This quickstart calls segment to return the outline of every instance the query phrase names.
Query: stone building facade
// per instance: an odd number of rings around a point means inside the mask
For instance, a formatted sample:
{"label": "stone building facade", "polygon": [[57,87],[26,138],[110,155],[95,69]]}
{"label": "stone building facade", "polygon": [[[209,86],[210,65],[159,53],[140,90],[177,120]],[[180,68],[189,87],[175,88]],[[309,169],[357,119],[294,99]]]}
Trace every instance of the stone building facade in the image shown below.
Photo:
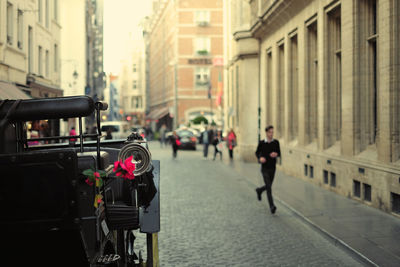
{"label": "stone building facade", "polygon": [[63,91],[60,88],[60,79],[61,75],[60,68],[60,33],[61,29],[60,22],[58,0],[1,0],[0,5],[0,79],[1,80],[13,83],[33,98],[39,98],[61,96]]}
{"label": "stone building facade", "polygon": [[254,153],[258,138],[265,138],[264,127],[270,124],[275,125],[275,136],[280,140],[282,148],[282,160],[278,168],[286,173],[396,215],[400,214],[400,37],[400,2],[393,0],[334,1],[330,0],[299,1],[264,0],[233,0],[225,2],[225,39],[227,43],[225,76],[227,81],[225,88],[225,119],[228,127],[234,128],[238,134],[240,155],[245,160],[255,160]]}
{"label": "stone building facade", "polygon": [[[30,98],[38,98],[57,97],[62,96],[60,62],[61,28],[59,9],[59,0],[0,0],[0,92],[3,99]],[[37,123],[28,123],[28,129],[41,126],[52,135],[59,135],[60,131],[60,124],[59,120],[50,120]]]}
{"label": "stone building facade", "polygon": [[148,119],[158,121],[157,130],[161,123],[166,123],[169,128],[175,128],[179,125],[187,122],[199,115],[203,115],[211,119],[217,120],[217,113],[218,107],[216,101],[218,82],[222,83],[223,71],[222,66],[218,65],[223,55],[223,0],[214,1],[208,0],[204,1],[188,0],[158,0],[153,2],[153,13],[145,27],[146,47],[146,54],[148,58],[147,74],[149,91],[148,100],[149,109]]}

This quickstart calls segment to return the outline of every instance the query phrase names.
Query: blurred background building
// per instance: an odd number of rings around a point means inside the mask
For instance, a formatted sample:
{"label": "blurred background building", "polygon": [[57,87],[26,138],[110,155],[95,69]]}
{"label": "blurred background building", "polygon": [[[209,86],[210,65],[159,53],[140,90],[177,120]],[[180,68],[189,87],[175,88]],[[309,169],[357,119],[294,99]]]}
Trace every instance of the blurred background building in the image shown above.
{"label": "blurred background building", "polygon": [[323,1],[247,1],[225,1],[227,53],[228,68],[225,74],[229,84],[226,88],[225,96],[227,100],[225,104],[227,126],[235,129],[238,134],[239,151],[244,160],[255,161],[254,153],[257,144],[256,140],[265,137],[264,128],[270,124],[274,125],[276,138],[281,141],[282,159],[279,168],[288,174],[296,176],[335,192],[388,212],[400,213],[400,57],[400,2],[395,0]]}
{"label": "blurred background building", "polygon": [[121,101],[124,120],[128,121],[131,126],[138,125],[145,126],[146,88],[145,55],[143,39],[132,39],[131,50],[127,59],[121,62],[121,69],[119,77],[121,92]]}
{"label": "blurred background building", "polygon": [[[29,98],[41,98],[62,96],[63,92],[61,88],[60,53],[60,43],[61,29],[59,11],[59,1],[39,0],[35,1],[21,0],[0,1],[0,99]],[[44,121],[34,124],[44,128],[52,134],[59,134],[59,120],[52,120],[50,121]],[[33,127],[30,123],[28,127]]]}
{"label": "blurred background building", "polygon": [[216,101],[217,90],[219,81],[221,93],[223,80],[222,69],[220,65],[223,54],[223,0],[211,1],[179,0],[174,1],[156,0],[153,4],[153,13],[147,21],[144,32],[146,43],[148,85],[148,113],[146,119],[153,122],[153,127],[156,131],[162,124],[166,124],[169,129],[175,128],[182,124],[186,124],[192,119],[200,115],[204,115],[211,121],[222,124],[222,108],[218,109]]}

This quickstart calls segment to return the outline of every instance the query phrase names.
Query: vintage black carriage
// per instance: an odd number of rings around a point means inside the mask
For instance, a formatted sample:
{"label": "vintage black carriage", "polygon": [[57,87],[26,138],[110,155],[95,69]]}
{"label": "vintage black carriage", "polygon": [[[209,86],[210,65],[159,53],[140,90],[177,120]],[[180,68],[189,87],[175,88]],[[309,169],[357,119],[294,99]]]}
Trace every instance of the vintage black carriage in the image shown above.
{"label": "vintage black carriage", "polygon": [[[159,161],[152,159],[146,142],[138,134],[132,133],[127,140],[102,140],[100,120],[100,112],[107,109],[107,104],[93,101],[90,97],[84,96],[22,100],[0,100],[0,201],[1,261],[8,262],[8,266],[158,266],[158,245],[157,234],[160,230],[159,203],[159,182],[160,166]],[[26,121],[66,118],[79,118],[79,130],[76,136],[60,136],[44,137],[27,140]],[[127,160],[131,155],[136,166],[134,180],[118,178],[113,170],[113,162]],[[82,118],[96,114],[98,132],[90,134],[83,134],[82,125]],[[105,174],[101,182],[88,183],[84,174],[88,170]],[[139,236],[143,237],[142,252],[138,250],[134,240]],[[36,141],[48,144],[33,146],[28,145],[28,141]],[[76,138],[76,144],[61,141]]]}

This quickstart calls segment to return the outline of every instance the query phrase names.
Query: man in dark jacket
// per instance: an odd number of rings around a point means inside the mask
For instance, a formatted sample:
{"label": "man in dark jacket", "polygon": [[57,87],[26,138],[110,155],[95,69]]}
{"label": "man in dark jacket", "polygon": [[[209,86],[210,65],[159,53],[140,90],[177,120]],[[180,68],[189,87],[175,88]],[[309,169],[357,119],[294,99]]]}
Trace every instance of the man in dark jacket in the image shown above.
{"label": "man in dark jacket", "polygon": [[208,129],[207,125],[205,129],[201,134],[200,139],[200,143],[204,144],[203,145],[203,154],[204,158],[207,158],[208,154],[208,148],[211,143],[212,145],[212,143],[214,139],[214,133],[212,129]]}
{"label": "man in dark jacket", "polygon": [[266,138],[260,141],[255,154],[261,164],[261,171],[265,184],[265,185],[256,189],[257,196],[259,201],[261,201],[261,196],[263,191],[266,191],[271,213],[274,214],[276,210],[276,206],[274,204],[271,190],[274,177],[276,169],[276,158],[281,156],[279,141],[273,138],[274,129],[272,125],[265,128],[266,134]]}

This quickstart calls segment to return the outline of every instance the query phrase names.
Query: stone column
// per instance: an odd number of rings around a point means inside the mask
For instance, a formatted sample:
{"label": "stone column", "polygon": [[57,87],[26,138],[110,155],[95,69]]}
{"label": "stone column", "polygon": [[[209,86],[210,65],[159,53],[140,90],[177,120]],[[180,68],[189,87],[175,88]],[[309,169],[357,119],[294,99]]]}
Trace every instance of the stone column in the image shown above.
{"label": "stone column", "polygon": [[298,134],[299,146],[304,146],[307,144],[306,129],[306,109],[305,105],[306,101],[306,81],[305,77],[306,73],[306,58],[305,35],[305,26],[303,23],[298,29],[298,77],[299,78],[298,95],[299,102],[298,109],[298,126],[299,132]]}
{"label": "stone column", "polygon": [[[391,106],[387,103],[390,103],[392,95],[391,90],[399,90],[391,81],[396,78],[392,70],[394,68],[392,59],[395,55],[394,43],[392,37],[392,29],[391,25],[395,23],[399,23],[397,18],[394,17],[395,13],[391,8],[390,0],[381,0],[376,3],[380,4],[377,8],[379,21],[378,28],[378,32],[379,36],[377,40],[378,44],[378,67],[378,86],[377,84],[378,92],[378,134],[377,143],[378,160],[388,163],[391,161],[391,145],[392,141],[391,130]],[[398,114],[392,114],[398,116]]]}
{"label": "stone column", "polygon": [[244,161],[255,161],[255,152],[258,141],[258,110],[259,70],[258,39],[247,37],[242,39],[237,40],[236,47],[236,58],[237,60],[235,64],[239,66],[239,95],[238,99],[239,103],[239,109],[238,111],[240,120],[239,121],[239,138],[238,142],[240,154]]}
{"label": "stone column", "polygon": [[357,70],[356,72],[357,65],[356,58],[357,56],[355,43],[357,38],[354,33],[356,22],[356,16],[353,15],[357,12],[354,5],[354,1],[343,1],[341,10],[342,12],[341,18],[342,18],[342,93],[342,136],[341,149],[343,154],[347,156],[353,156],[355,153],[355,125],[354,121],[355,115],[355,87],[357,83]]}

